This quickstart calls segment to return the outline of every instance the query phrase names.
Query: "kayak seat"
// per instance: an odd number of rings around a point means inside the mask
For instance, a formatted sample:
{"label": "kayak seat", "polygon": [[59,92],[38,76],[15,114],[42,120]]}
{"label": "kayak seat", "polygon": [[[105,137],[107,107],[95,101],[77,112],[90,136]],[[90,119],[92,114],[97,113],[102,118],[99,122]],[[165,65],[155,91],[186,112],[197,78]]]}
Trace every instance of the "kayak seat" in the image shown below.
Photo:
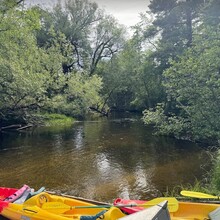
{"label": "kayak seat", "polygon": [[218,208],[213,211],[209,213],[209,216],[210,220],[219,220],[220,218],[220,207]]}
{"label": "kayak seat", "polygon": [[35,191],[31,191],[25,200],[25,201],[32,197],[41,193],[44,191],[45,191],[45,187],[41,187],[39,190]]}

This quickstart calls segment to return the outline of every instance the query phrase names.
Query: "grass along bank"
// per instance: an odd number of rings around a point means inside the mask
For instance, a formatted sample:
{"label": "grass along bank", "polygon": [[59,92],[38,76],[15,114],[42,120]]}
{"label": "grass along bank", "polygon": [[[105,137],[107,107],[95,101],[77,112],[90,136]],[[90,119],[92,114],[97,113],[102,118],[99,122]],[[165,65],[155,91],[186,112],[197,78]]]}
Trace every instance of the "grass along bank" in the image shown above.
{"label": "grass along bank", "polygon": [[44,118],[44,122],[45,126],[52,126],[50,127],[57,126],[68,126],[72,125],[75,120],[74,118],[66,116],[66,115],[57,114],[53,114],[45,113],[47,114],[43,114],[42,117]]}

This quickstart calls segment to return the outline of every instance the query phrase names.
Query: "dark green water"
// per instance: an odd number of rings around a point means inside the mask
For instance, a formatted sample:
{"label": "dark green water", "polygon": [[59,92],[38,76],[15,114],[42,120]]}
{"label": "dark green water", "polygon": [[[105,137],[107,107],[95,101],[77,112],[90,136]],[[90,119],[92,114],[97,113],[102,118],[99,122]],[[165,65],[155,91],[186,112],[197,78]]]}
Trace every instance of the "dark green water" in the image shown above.
{"label": "dark green water", "polygon": [[176,186],[189,184],[193,184],[196,179],[201,180],[210,168],[210,160],[207,150],[201,148],[197,145],[186,141],[180,141],[170,138],[152,136],[151,129],[145,126],[138,117],[134,118],[127,116],[124,118],[103,118],[98,120],[79,122],[75,123],[71,128],[62,129],[62,128],[51,129],[47,128],[40,128],[30,132],[14,133],[4,133],[0,135],[0,186],[13,187],[21,187],[24,183],[36,189],[45,186],[47,190],[65,193],[88,198],[112,202],[115,198],[119,197],[137,199],[145,199],[160,195],[168,189],[171,190]]}

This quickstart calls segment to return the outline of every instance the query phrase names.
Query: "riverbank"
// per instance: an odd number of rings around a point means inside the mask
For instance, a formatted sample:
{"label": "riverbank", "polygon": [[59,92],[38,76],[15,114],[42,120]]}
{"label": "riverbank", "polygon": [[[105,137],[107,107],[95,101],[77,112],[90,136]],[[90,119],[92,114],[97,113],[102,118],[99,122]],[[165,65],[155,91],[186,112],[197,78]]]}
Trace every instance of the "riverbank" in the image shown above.
{"label": "riverbank", "polygon": [[46,113],[44,114],[35,114],[31,116],[28,120],[19,121],[13,120],[2,123],[5,125],[0,127],[0,131],[13,130],[18,131],[28,129],[34,127],[44,126],[48,127],[61,126],[70,126],[74,123],[75,119],[71,117],[65,116],[67,115],[57,114],[52,114]]}

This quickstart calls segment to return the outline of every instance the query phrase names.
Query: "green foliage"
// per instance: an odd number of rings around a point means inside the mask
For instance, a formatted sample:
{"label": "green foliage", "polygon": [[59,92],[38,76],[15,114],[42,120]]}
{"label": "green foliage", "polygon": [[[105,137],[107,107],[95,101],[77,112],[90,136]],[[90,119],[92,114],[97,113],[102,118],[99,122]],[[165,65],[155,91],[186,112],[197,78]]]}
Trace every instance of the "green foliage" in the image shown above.
{"label": "green foliage", "polygon": [[219,15],[220,5],[218,0],[210,0],[206,5],[203,10],[202,18],[205,24],[213,27],[219,27],[220,21]]}
{"label": "green foliage", "polygon": [[165,97],[164,90],[162,84],[162,79],[160,75],[157,70],[156,66],[151,56],[152,53],[147,53],[142,55],[141,64],[142,65],[139,65],[138,69],[135,73],[132,78],[133,80],[133,84],[132,86],[134,94],[135,99],[133,100],[131,104],[135,105],[136,107],[141,109],[154,107],[160,102],[164,101]]}
{"label": "green foliage", "polygon": [[126,32],[125,28],[124,28],[117,23],[116,19],[111,16],[107,15],[108,16],[103,16],[103,17],[98,23],[96,27],[94,32],[95,36],[92,40],[92,50],[90,55],[91,59],[90,63],[90,67],[89,71],[91,76],[95,71],[99,62],[103,59],[107,59],[110,60],[113,56],[115,54],[120,50],[121,50],[123,45],[125,41],[124,34]]}
{"label": "green foliage", "polygon": [[162,103],[157,105],[155,109],[144,110],[143,113],[143,120],[145,124],[150,125],[154,125],[157,130],[156,134],[167,135],[174,136],[178,138],[185,136],[185,138],[190,138],[186,136],[189,135],[188,132],[190,125],[185,119],[172,114],[168,116],[168,115],[164,113],[164,103],[163,105]]}
{"label": "green foliage", "polygon": [[180,58],[179,62],[172,62],[172,67],[167,70],[164,75],[166,79],[164,84],[167,89],[168,95],[176,101],[178,106],[183,112],[181,116],[191,123],[191,131],[195,139],[205,139],[207,138],[220,139],[220,132],[219,128],[220,124],[219,115],[220,102],[218,94],[220,93],[219,61],[219,55],[220,51],[219,46],[219,41],[213,41],[203,41],[203,47],[199,44],[186,52],[184,56]]}
{"label": "green foliage", "polygon": [[1,0],[0,5],[0,14],[2,14],[6,13],[12,9],[12,10],[16,7],[17,7],[21,4],[22,4],[24,0]]}
{"label": "green foliage", "polygon": [[[193,1],[179,2],[170,0],[162,5],[162,2],[156,0],[151,3],[150,8],[159,15],[153,24],[159,27],[163,27],[163,31],[158,46],[159,46],[155,52],[159,59],[157,59],[159,67],[163,69],[163,85],[166,89],[167,99],[164,106],[159,105],[156,109],[145,110],[143,119],[147,124],[151,123],[155,124],[160,133],[165,134],[188,138],[195,140],[206,141],[217,143],[220,137],[219,104],[220,82],[219,73],[219,32],[219,25],[214,22],[216,15],[215,4],[218,8],[216,1],[209,1],[204,5],[204,1]],[[195,34],[191,42],[190,47],[186,48],[183,44],[189,42],[190,38],[187,38],[183,30],[177,28],[180,22],[185,17],[185,22],[191,13],[191,20],[187,21],[192,23],[184,27],[191,27],[191,34]],[[173,47],[166,43],[167,37],[175,33],[165,25],[172,25],[168,22],[170,15],[174,22],[177,22],[173,28],[179,31],[173,37],[170,42],[175,45]],[[161,50],[162,46],[170,51],[174,49],[177,44],[180,49],[180,53],[164,54]],[[180,17],[175,19],[172,16],[176,15],[176,10],[181,10]],[[167,65],[161,67],[163,55],[164,55]],[[194,21],[201,19],[199,23],[194,23]],[[193,4],[190,10],[189,4]],[[160,14],[161,10],[165,13]],[[166,20],[161,20],[162,17]]]}
{"label": "green foliage", "polygon": [[68,115],[73,116],[78,116],[76,117],[83,116],[86,112],[88,107],[96,104],[100,102],[100,97],[99,92],[102,86],[102,83],[100,78],[95,75],[91,77],[89,77],[85,75],[80,73],[76,73],[74,74],[72,73],[68,78],[68,85],[65,89],[63,93],[64,94],[58,94],[53,96],[48,102],[46,106],[46,109],[51,112],[54,112]]}
{"label": "green foliage", "polygon": [[213,164],[214,166],[213,167],[211,179],[210,188],[212,188],[215,193],[216,191],[219,195],[220,185],[220,153],[218,149],[217,157],[214,159]]}
{"label": "green foliage", "polygon": [[102,92],[105,96],[108,101],[108,105],[121,110],[142,110],[150,107],[154,107],[158,101],[162,101],[164,96],[161,84],[161,79],[159,75],[155,73],[155,66],[153,61],[151,58],[149,53],[142,51],[142,44],[137,35],[130,40],[127,41],[122,51],[117,54],[110,62],[102,62],[99,66],[100,75],[102,75],[104,84]]}
{"label": "green foliage", "polygon": [[55,33],[52,27],[50,30],[50,42],[42,47],[37,46],[36,34],[40,26],[39,14],[39,9],[35,8],[22,11],[15,8],[4,12],[4,21],[0,23],[0,119],[2,123],[10,123],[10,121],[22,123],[27,122],[33,122],[30,117],[32,112],[44,110],[49,112],[62,113],[74,116],[83,116],[89,106],[94,104],[100,101],[99,91],[102,85],[100,78],[96,76],[88,77],[88,74],[81,72],[77,72],[70,74],[63,74],[63,64],[72,62],[69,55],[73,49],[66,38],[66,36],[60,32]]}
{"label": "green foliage", "polygon": [[[97,65],[102,59],[107,58],[111,59],[112,55],[118,51],[121,48],[124,41],[124,28],[120,26],[112,16],[103,14],[105,13],[99,9],[97,4],[86,0],[68,0],[64,5],[58,4],[54,7],[52,11],[40,10],[42,23],[42,28],[37,34],[38,42],[40,46],[44,46],[50,44],[51,40],[55,38],[61,32],[66,37],[66,44],[60,48],[63,55],[68,58],[68,62],[63,63],[63,70],[65,74],[74,70],[83,69],[83,71],[87,71],[89,75],[94,75]],[[66,54],[66,46],[71,47],[71,53]],[[55,35],[50,34],[52,29],[54,31]]]}
{"label": "green foliage", "polygon": [[5,30],[0,32],[0,107],[1,115],[3,118],[8,114],[16,114],[19,112],[24,113],[27,107],[33,108],[37,107],[45,97],[45,92],[46,88],[45,83],[47,79],[46,71],[42,68],[43,56],[43,51],[36,47],[36,41],[34,36],[32,33],[36,28],[38,23],[28,22],[34,21],[36,17],[34,11],[33,14],[29,11],[24,12],[13,10],[15,11],[9,11],[4,17],[4,22],[0,23],[0,29]]}
{"label": "green foliage", "polygon": [[147,123],[155,122],[158,129],[163,133],[172,134],[178,133],[181,135],[190,137],[195,140],[212,140],[216,142],[220,137],[220,132],[219,128],[220,124],[219,115],[220,102],[218,94],[220,93],[219,61],[219,42],[214,40],[210,41],[203,41],[203,45],[202,47],[199,39],[197,45],[187,51],[184,55],[180,57],[178,62],[171,62],[172,66],[163,73],[165,78],[164,83],[169,99],[175,103],[175,110],[176,111],[164,114],[164,108],[159,106],[154,113],[150,110],[144,112],[144,121]]}
{"label": "green foliage", "polygon": [[177,56],[182,54],[186,48],[191,47],[193,40],[193,36],[194,30],[197,25],[197,21],[199,16],[201,7],[203,6],[204,2],[203,0],[186,1],[170,0],[163,1],[159,0],[154,0],[150,3],[149,7],[155,18],[151,26],[146,28],[145,34],[146,38],[155,37],[158,39],[156,46],[157,47],[153,55],[157,61],[162,71],[170,66],[169,61],[170,57],[175,60]]}

